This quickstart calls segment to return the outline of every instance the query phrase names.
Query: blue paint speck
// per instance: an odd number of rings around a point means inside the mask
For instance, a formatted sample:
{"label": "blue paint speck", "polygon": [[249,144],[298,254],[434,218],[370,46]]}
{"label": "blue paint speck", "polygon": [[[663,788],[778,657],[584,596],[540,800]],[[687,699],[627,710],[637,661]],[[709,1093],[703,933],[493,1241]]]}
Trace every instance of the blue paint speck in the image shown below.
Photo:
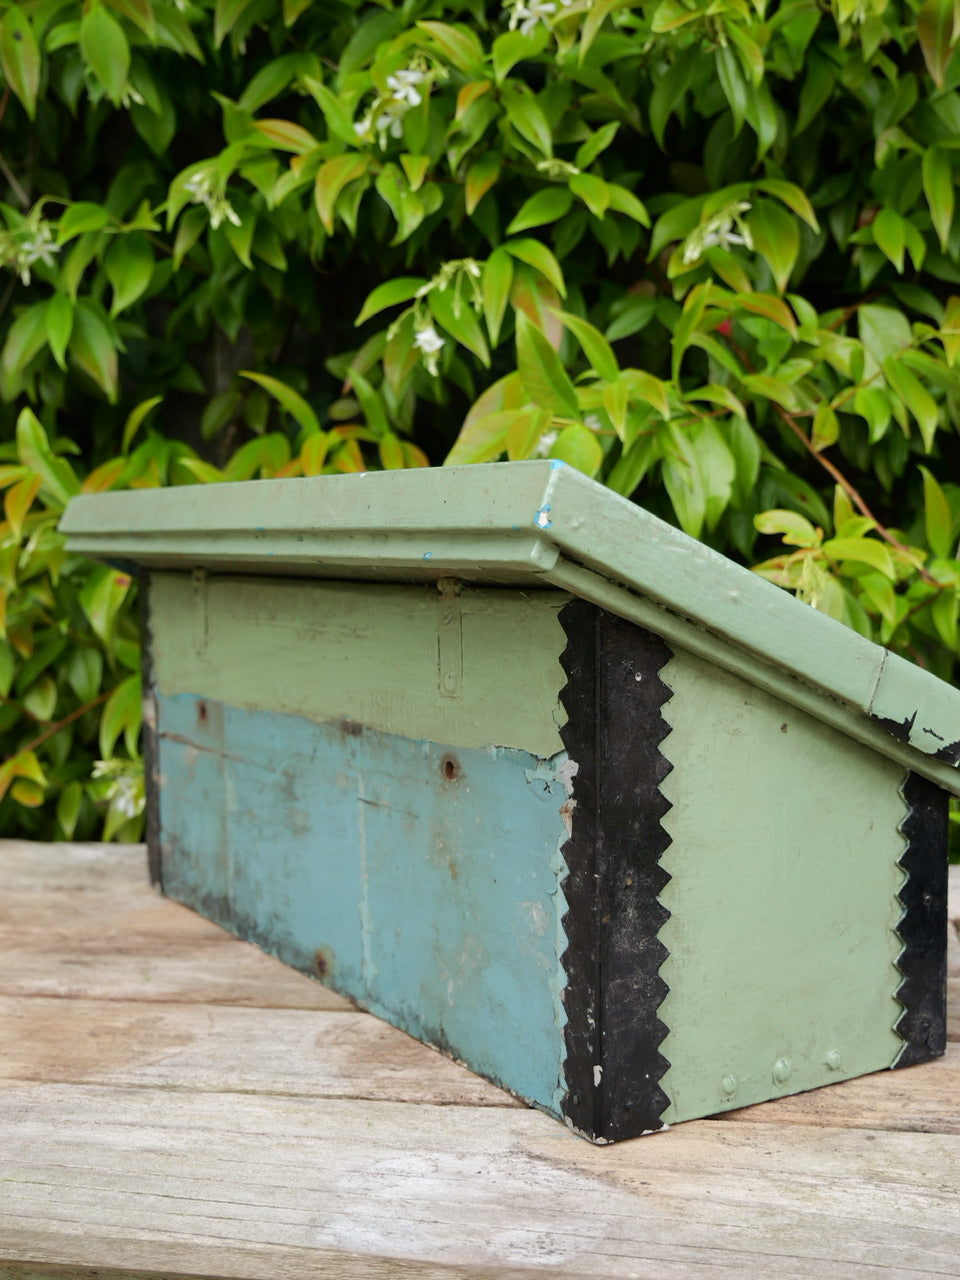
{"label": "blue paint speck", "polygon": [[423,560],[427,561],[431,560],[433,553],[431,552],[427,552],[423,554]]}
{"label": "blue paint speck", "polygon": [[549,515],[551,508],[550,504],[546,503],[536,513],[534,517],[534,522],[535,526],[541,529],[546,529],[552,526],[552,522]]}
{"label": "blue paint speck", "polygon": [[550,470],[556,470],[562,468],[567,465],[563,460],[553,459],[551,461]]}

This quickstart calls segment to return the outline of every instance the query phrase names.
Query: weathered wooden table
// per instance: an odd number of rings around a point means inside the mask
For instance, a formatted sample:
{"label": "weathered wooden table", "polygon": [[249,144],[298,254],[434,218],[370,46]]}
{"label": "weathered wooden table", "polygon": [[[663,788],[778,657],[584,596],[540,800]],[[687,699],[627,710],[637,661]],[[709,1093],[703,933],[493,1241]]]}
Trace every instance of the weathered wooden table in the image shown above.
{"label": "weathered wooden table", "polygon": [[459,1067],[148,888],[142,849],[0,841],[0,1280],[118,1280],[122,1277],[369,1280],[538,1277],[801,1279],[960,1276],[960,900],[951,901],[951,1042],[944,1060],[853,1081],[611,1147],[592,1146]]}

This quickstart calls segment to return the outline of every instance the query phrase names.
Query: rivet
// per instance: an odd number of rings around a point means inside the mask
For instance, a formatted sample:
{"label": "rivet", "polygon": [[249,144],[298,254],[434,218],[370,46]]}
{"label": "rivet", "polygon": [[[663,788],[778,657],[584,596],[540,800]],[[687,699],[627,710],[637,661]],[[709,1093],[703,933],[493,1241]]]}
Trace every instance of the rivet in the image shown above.
{"label": "rivet", "polygon": [[731,1097],[736,1093],[738,1083],[737,1078],[733,1075],[728,1074],[724,1076],[721,1082],[721,1090],[724,1096]]}
{"label": "rivet", "polygon": [[786,1058],[778,1058],[774,1064],[773,1069],[773,1078],[776,1083],[781,1084],[786,1083],[792,1073],[792,1064],[790,1060]]}
{"label": "rivet", "polygon": [[840,1069],[842,1064],[841,1053],[837,1050],[831,1050],[827,1052],[824,1060],[825,1064],[832,1072]]}

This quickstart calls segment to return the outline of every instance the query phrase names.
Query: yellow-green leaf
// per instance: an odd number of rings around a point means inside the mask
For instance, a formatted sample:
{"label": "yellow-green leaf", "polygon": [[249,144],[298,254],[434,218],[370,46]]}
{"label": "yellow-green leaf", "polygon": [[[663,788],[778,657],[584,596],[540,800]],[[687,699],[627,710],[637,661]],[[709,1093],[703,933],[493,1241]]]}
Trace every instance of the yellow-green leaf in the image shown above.
{"label": "yellow-green leaf", "polygon": [[24,107],[31,121],[35,118],[37,98],[40,80],[41,56],[39,45],[29,18],[20,6],[14,4],[9,7],[0,22],[0,68],[7,83]]}
{"label": "yellow-green leaf", "polygon": [[81,18],[79,30],[79,45],[83,58],[115,106],[119,106],[127,83],[130,67],[130,48],[120,23],[100,4],[94,3]]}
{"label": "yellow-green leaf", "polygon": [[334,217],[337,198],[347,184],[366,173],[369,166],[369,157],[364,153],[348,153],[333,158],[325,162],[317,173],[314,192],[316,207],[321,221],[328,234],[332,234],[334,229]]}
{"label": "yellow-green leaf", "polygon": [[924,150],[922,164],[922,177],[924,190],[931,216],[942,250],[946,252],[953,219],[955,200],[953,173],[953,165],[946,150],[932,145]]}

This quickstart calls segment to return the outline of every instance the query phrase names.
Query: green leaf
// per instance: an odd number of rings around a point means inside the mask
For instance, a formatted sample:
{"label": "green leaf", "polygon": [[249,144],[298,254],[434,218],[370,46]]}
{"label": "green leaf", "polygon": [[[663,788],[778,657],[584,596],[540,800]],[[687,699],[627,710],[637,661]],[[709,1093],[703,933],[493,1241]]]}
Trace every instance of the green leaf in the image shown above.
{"label": "green leaf", "polygon": [[851,560],[868,564],[882,573],[889,579],[894,580],[896,576],[896,570],[890,550],[885,544],[875,539],[863,538],[834,538],[822,543],[822,550],[833,561],[844,561]]}
{"label": "green leaf", "polygon": [[922,164],[923,187],[932,219],[942,250],[946,253],[953,220],[955,201],[953,166],[947,152],[942,148],[934,146],[924,149]]}
{"label": "green leaf", "polygon": [[22,536],[24,521],[34,502],[40,489],[40,476],[32,475],[8,487],[4,495],[3,505],[5,517],[16,544],[19,544]]}
{"label": "green leaf", "polygon": [[608,202],[611,210],[625,214],[643,226],[649,228],[651,224],[649,216],[646,209],[640,200],[631,192],[625,188],[615,183],[606,183]]}
{"label": "green leaf", "polygon": [[555,313],[562,323],[574,334],[598,377],[609,382],[616,382],[620,376],[620,368],[610,345],[602,333],[586,320],[572,314],[559,311]]}
{"label": "green leaf", "polygon": [[62,789],[57,800],[56,811],[56,817],[63,836],[68,841],[73,838],[79,818],[83,799],[83,788],[79,781],[75,780],[66,784]]}
{"label": "green leaf", "polygon": [[472,305],[468,300],[461,298],[458,305],[452,287],[444,290],[433,289],[428,298],[430,309],[437,321],[455,340],[473,353],[486,368],[490,366],[489,350]]}
{"label": "green leaf", "polygon": [[14,4],[9,7],[0,22],[0,68],[7,83],[24,107],[31,121],[35,118],[40,79],[41,59],[40,49],[31,23],[27,15],[19,5]]}
{"label": "green leaf", "polygon": [[476,417],[468,417],[453,447],[444,460],[444,466],[492,461],[506,451],[508,431],[517,415],[516,410],[502,410]]}
{"label": "green leaf", "polygon": [[545,24],[538,24],[528,36],[519,30],[503,32],[494,39],[492,47],[492,59],[495,78],[498,84],[502,83],[511,69],[518,61],[535,59],[545,48],[550,38],[550,33]]}
{"label": "green leaf", "polygon": [[24,408],[18,416],[16,430],[17,451],[19,459],[38,479],[43,493],[53,499],[56,504],[64,507],[80,490],[80,485],[68,462],[54,454],[43,426],[32,410]]}
{"label": "green leaf", "polygon": [[142,696],[140,675],[134,674],[122,681],[113,691],[105,703],[100,723],[99,742],[101,758],[108,759],[112,757],[118,737],[125,733],[130,740],[139,732],[142,713]]}
{"label": "green leaf", "polygon": [[511,235],[529,228],[560,220],[569,210],[573,202],[572,190],[564,186],[552,186],[540,190],[526,200],[516,215],[506,228],[506,234]]}
{"label": "green leaf", "polygon": [[516,89],[508,93],[506,84],[503,91],[503,100],[508,119],[521,136],[538,148],[543,155],[548,158],[552,156],[552,133],[546,116],[530,91],[523,93]]}
{"label": "green leaf", "polygon": [[538,408],[547,409],[559,416],[579,418],[579,407],[575,390],[555,351],[542,331],[522,312],[518,312],[516,319],[517,368],[526,393]]}
{"label": "green leaf", "polygon": [[924,521],[928,544],[936,557],[947,559],[951,558],[955,549],[952,528],[953,523],[949,504],[943,491],[936,479],[928,469],[921,465],[919,469],[923,478],[924,501]]}
{"label": "green leaf", "polygon": [[77,202],[67,207],[59,221],[57,243],[63,245],[73,238],[88,232],[103,229],[110,221],[110,213],[101,205],[90,202]]}
{"label": "green leaf", "polygon": [[48,344],[57,364],[62,370],[66,371],[66,350],[72,332],[74,319],[74,304],[66,294],[56,293],[48,300],[45,318]]}
{"label": "green leaf", "polygon": [[351,146],[356,146],[357,136],[352,117],[342,99],[319,81],[311,77],[303,77],[303,83],[320,107],[328,130],[328,134]]}
{"label": "green leaf", "polygon": [[814,232],[819,232],[820,228],[810,200],[800,188],[789,182],[778,179],[765,178],[756,180],[755,187],[779,199],[808,224]]}
{"label": "green leaf", "polygon": [[103,655],[100,650],[90,645],[76,645],[70,649],[65,665],[65,671],[67,682],[82,704],[90,702],[97,696],[102,681],[104,664]]}
{"label": "green leaf", "polygon": [[752,204],[746,219],[754,248],[768,263],[778,289],[781,294],[785,292],[799,253],[800,241],[796,219],[779,205],[767,200],[757,200]]}
{"label": "green leaf", "polygon": [[674,328],[672,346],[672,355],[671,376],[674,382],[678,382],[682,358],[690,342],[691,337],[702,319],[710,294],[710,286],[706,284],[698,284],[690,291],[685,300],[683,310]]}
{"label": "green leaf", "polygon": [[788,333],[796,340],[798,336],[798,332],[796,320],[788,305],[782,299],[766,294],[755,293],[747,294],[739,293],[734,296],[736,305],[742,309],[770,320]]}
{"label": "green leaf", "polygon": [[602,218],[610,205],[610,186],[596,175],[582,173],[569,177],[569,189],[576,197],[584,202],[595,217]]}
{"label": "green leaf", "polygon": [[306,432],[311,433],[320,431],[320,424],[316,414],[303,397],[285,383],[274,377],[251,371],[240,370],[240,376],[252,381],[267,391],[298,424]]}
{"label": "green leaf", "polygon": [[116,403],[118,395],[118,356],[112,333],[98,309],[86,299],[79,299],[74,316],[74,324],[68,349],[69,358],[100,387],[111,404]]}
{"label": "green leaf", "polygon": [[428,282],[422,277],[400,277],[387,281],[373,289],[366,299],[360,312],[355,321],[355,325],[359,326],[371,317],[386,309],[414,298],[422,286]]}
{"label": "green leaf", "polygon": [[946,73],[954,48],[955,0],[926,0],[917,16],[916,25],[922,53],[932,79],[939,89],[944,89]]}
{"label": "green leaf", "polygon": [[369,165],[369,158],[366,154],[356,153],[347,153],[327,161],[322,165],[316,176],[314,196],[317,210],[321,221],[328,234],[333,234],[335,206],[338,197],[346,185],[367,172]]}
{"label": "green leaf", "polygon": [[566,287],[561,268],[555,256],[545,245],[531,238],[523,238],[505,242],[502,247],[515,258],[533,267],[550,282],[561,296],[566,296]]}
{"label": "green leaf", "polygon": [[958,619],[960,619],[960,596],[953,585],[941,587],[930,608],[931,617],[940,639],[950,652],[956,652],[958,648]]}
{"label": "green leaf", "polygon": [[390,432],[390,426],[383,400],[379,392],[373,386],[357,369],[351,368],[349,372],[349,381],[361,406],[367,426],[378,439]]}
{"label": "green leaf", "polygon": [[[284,119],[267,118],[254,121],[254,128],[268,140],[274,148],[297,155],[305,155],[321,145],[319,140],[307,130],[294,122]],[[356,144],[356,134],[351,127],[352,141]]]}
{"label": "green leaf", "polygon": [[671,416],[666,384],[655,376],[643,370],[627,369],[621,374],[621,378],[628,388],[631,399],[637,399],[649,404],[666,420]]}
{"label": "green leaf", "polygon": [[785,544],[804,548],[811,548],[819,546],[822,540],[822,531],[818,529],[805,517],[799,513],[788,509],[771,509],[755,515],[753,523],[758,532],[768,535],[780,535]]}
{"label": "green leaf", "polygon": [[254,0],[216,0],[214,23],[214,45],[218,49],[222,42],[234,27],[247,9],[251,6]]}
{"label": "green leaf", "polygon": [[903,403],[915,419],[919,427],[926,453],[932,451],[933,442],[939,421],[939,409],[933,398],[913,372],[900,360],[895,357],[888,357],[882,364],[883,372],[890,387]]}
{"label": "green leaf", "polygon": [[590,477],[595,476],[603,463],[603,452],[599,441],[594,433],[581,423],[573,423],[562,430],[550,451],[550,457],[567,463]]}
{"label": "green leaf", "polygon": [[10,326],[0,359],[0,376],[3,380],[5,398],[13,399],[18,392],[25,369],[47,342],[46,318],[48,302],[38,302],[22,310]]}
{"label": "green leaf", "polygon": [[577,150],[574,160],[575,166],[581,170],[586,170],[601,153],[609,147],[615,138],[621,126],[619,121],[613,120],[595,131]]}
{"label": "green leaf", "polygon": [[116,237],[106,254],[103,261],[104,269],[113,291],[110,315],[115,316],[135,302],[149,287],[154,272],[154,255],[148,236],[140,231]]}
{"label": "green leaf", "polygon": [[78,595],[80,605],[95,633],[106,646],[110,648],[117,616],[131,588],[131,578],[108,565],[98,565],[91,570]]}
{"label": "green leaf", "polygon": [[488,151],[471,163],[467,170],[464,184],[466,213],[472,215],[483,196],[494,186],[500,175],[502,164],[502,155],[496,151]]}
{"label": "green leaf", "polygon": [[129,413],[125,423],[122,435],[121,452],[126,454],[134,437],[140,426],[153,408],[162,402],[164,396],[158,395],[141,402]]}
{"label": "green leaf", "polygon": [[417,21],[416,26],[430,36],[432,41],[451,65],[468,75],[482,74],[484,55],[483,49],[477,36],[468,27],[461,25],[455,26],[434,21]]}
{"label": "green leaf", "polygon": [[115,106],[120,107],[123,92],[127,83],[130,67],[130,51],[127,39],[119,23],[100,3],[94,3],[80,19],[79,43],[82,56]]}
{"label": "green leaf", "polygon": [[883,208],[878,212],[871,225],[871,234],[876,245],[894,266],[899,273],[903,272],[906,241],[904,219],[891,208]]}
{"label": "green leaf", "polygon": [[733,117],[733,132],[734,138],[739,134],[745,119],[749,102],[748,87],[740,63],[732,49],[728,47],[717,47],[714,54],[716,64],[717,76]]}
{"label": "green leaf", "polygon": [[814,450],[819,452],[835,444],[840,435],[840,425],[836,414],[828,402],[820,401],[815,411],[811,436],[811,444]]}
{"label": "green leaf", "polygon": [[483,268],[482,285],[482,294],[485,320],[491,344],[497,344],[513,281],[514,273],[513,260],[503,247],[497,247],[489,257]]}
{"label": "green leaf", "polygon": [[960,297],[952,295],[947,301],[944,311],[944,316],[940,336],[948,366],[952,368],[955,364],[960,353]]}

